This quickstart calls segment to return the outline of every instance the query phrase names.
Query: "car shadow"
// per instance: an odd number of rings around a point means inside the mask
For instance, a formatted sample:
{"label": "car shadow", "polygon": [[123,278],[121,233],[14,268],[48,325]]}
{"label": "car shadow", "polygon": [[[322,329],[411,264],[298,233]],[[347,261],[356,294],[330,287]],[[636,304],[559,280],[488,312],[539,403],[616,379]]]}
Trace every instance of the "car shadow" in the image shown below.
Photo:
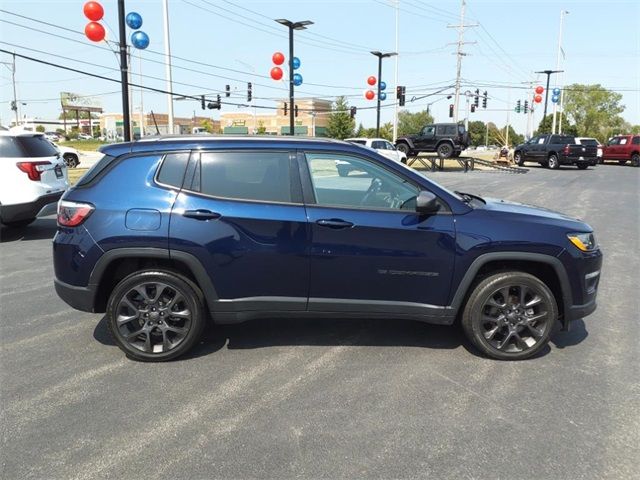
{"label": "car shadow", "polygon": [[[341,346],[412,347],[434,349],[455,349],[467,343],[460,329],[455,326],[434,325],[408,320],[378,319],[334,319],[274,318],[249,321],[238,324],[228,325],[209,324],[198,344],[183,356],[179,357],[176,361],[188,360],[211,354],[225,347],[229,349],[252,349],[285,346]],[[107,330],[106,317],[103,317],[94,329],[94,338],[103,345],[116,346]]]}
{"label": "car shadow", "polygon": [[57,222],[55,217],[46,217],[42,218],[39,218],[31,224],[27,226],[18,228],[14,227],[0,226],[0,243],[6,243],[20,241],[25,241],[49,239],[53,238],[57,229]]}

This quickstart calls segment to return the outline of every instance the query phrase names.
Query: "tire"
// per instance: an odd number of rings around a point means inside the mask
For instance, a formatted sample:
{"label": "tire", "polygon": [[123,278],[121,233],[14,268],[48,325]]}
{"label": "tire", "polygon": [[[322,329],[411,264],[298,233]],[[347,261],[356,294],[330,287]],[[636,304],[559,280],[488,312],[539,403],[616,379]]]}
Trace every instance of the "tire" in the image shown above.
{"label": "tire", "polygon": [[576,165],[578,169],[583,170],[587,169],[589,166],[589,164],[587,163],[578,163]]}
{"label": "tire", "polygon": [[548,168],[555,170],[559,169],[560,166],[558,158],[556,154],[551,154],[548,158],[548,163],[547,161]]}
{"label": "tire", "polygon": [[147,270],[131,274],[118,283],[110,295],[106,311],[108,328],[113,340],[130,359],[147,362],[171,360],[185,354],[200,339],[206,320],[202,294],[195,284],[181,275],[169,271]]}
{"label": "tire", "polygon": [[10,222],[3,221],[2,224],[8,227],[13,228],[22,228],[27,226],[34,222],[36,219],[35,217],[33,218],[26,219],[15,221],[8,221]]}
{"label": "tire", "polygon": [[598,157],[597,162],[599,164],[604,164],[604,161],[602,157]]}
{"label": "tire", "polygon": [[640,166],[640,154],[636,153],[634,153],[631,158],[631,166],[636,167]]}
{"label": "tire", "polygon": [[454,151],[453,146],[449,143],[444,143],[440,144],[437,148],[437,153],[439,158],[444,159],[449,158],[453,155]]}
{"label": "tire", "polygon": [[620,160],[617,162],[621,165],[625,165],[627,162],[627,160]]}
{"label": "tire", "polygon": [[[485,355],[500,360],[522,360],[535,355],[547,345],[552,331],[558,319],[558,308],[554,297],[547,285],[535,276],[522,272],[513,271],[497,273],[486,278],[477,284],[468,299],[463,312],[461,321],[463,329],[469,341]],[[520,297],[524,291],[524,298]]]}
{"label": "tire", "polygon": [[72,154],[64,154],[63,158],[68,168],[74,168],[78,166],[79,164],[79,160],[77,156]]}
{"label": "tire", "polygon": [[407,143],[403,142],[401,142],[396,145],[397,150],[401,152],[407,156],[407,157],[411,156],[411,151],[410,147]]}
{"label": "tire", "polygon": [[514,155],[514,163],[519,166],[523,166],[525,162],[521,152],[516,152]]}

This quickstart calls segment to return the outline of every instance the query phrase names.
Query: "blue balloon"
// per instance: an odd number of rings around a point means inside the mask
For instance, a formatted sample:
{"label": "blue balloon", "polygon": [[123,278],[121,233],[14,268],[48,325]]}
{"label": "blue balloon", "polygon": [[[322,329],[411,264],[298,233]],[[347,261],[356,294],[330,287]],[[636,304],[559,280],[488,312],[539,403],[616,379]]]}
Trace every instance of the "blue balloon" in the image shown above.
{"label": "blue balloon", "polygon": [[131,42],[135,48],[140,49],[146,49],[149,45],[150,40],[148,36],[145,32],[141,31],[137,31],[132,34],[131,38]]}
{"label": "blue balloon", "polygon": [[386,100],[387,96],[385,92],[381,92],[380,95],[380,100],[382,101]]}
{"label": "blue balloon", "polygon": [[300,86],[303,82],[303,76],[297,73],[293,75],[293,82],[295,86]]}
{"label": "blue balloon", "polygon": [[558,103],[558,102],[560,98],[558,95],[553,95],[552,98],[552,102],[554,103]]}
{"label": "blue balloon", "polygon": [[141,15],[136,12],[130,12],[126,17],[126,24],[131,28],[135,30],[139,29],[142,25],[143,21]]}
{"label": "blue balloon", "polygon": [[292,62],[293,68],[294,70],[298,69],[301,65],[300,59],[297,57],[293,57]]}
{"label": "blue balloon", "polygon": [[560,88],[556,88],[558,87],[554,88],[552,93],[553,93],[554,96],[556,96],[560,95],[561,91]]}
{"label": "blue balloon", "polygon": [[[385,82],[383,81],[381,81],[380,84],[380,88],[381,90],[385,90],[387,86]],[[383,98],[380,99],[384,100]]]}

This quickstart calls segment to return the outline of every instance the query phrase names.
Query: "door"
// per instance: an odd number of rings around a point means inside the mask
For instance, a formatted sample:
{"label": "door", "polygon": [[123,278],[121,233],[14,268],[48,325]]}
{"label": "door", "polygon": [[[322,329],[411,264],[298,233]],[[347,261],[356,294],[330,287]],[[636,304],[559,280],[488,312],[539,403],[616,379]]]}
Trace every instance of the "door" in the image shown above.
{"label": "door", "polygon": [[533,142],[529,148],[528,155],[528,161],[534,161],[544,163],[546,160],[546,144],[547,136],[539,136],[535,138],[535,142]]}
{"label": "door", "polygon": [[435,149],[436,137],[436,127],[432,125],[424,127],[417,138],[415,142],[417,148],[424,150],[431,150]]}
{"label": "door", "polygon": [[193,154],[186,174],[184,186],[173,207],[170,228],[170,249],[185,251],[197,257],[212,280],[218,299],[218,310],[225,311],[271,310],[305,310],[307,301],[309,274],[307,221],[303,204],[295,157],[287,151],[250,151],[211,151]]}
{"label": "door", "polygon": [[[423,215],[415,213],[415,198],[420,189],[412,181],[366,157],[329,153],[307,152],[304,166],[308,167],[305,196],[311,231],[311,261],[309,309],[320,311],[366,311],[382,313],[412,313],[431,314],[446,303],[449,293],[454,262],[455,244],[454,222],[446,204],[441,201],[439,214]],[[339,176],[336,166],[337,162],[351,164],[348,176]]]}

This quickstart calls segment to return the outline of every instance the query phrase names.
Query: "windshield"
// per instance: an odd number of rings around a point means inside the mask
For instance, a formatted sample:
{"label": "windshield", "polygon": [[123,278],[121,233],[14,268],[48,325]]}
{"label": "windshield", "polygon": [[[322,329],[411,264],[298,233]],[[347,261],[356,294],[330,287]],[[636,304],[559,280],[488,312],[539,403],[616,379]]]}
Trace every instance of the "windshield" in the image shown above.
{"label": "windshield", "polygon": [[593,146],[597,146],[598,144],[597,140],[593,139],[580,139],[580,144],[585,145]]}

